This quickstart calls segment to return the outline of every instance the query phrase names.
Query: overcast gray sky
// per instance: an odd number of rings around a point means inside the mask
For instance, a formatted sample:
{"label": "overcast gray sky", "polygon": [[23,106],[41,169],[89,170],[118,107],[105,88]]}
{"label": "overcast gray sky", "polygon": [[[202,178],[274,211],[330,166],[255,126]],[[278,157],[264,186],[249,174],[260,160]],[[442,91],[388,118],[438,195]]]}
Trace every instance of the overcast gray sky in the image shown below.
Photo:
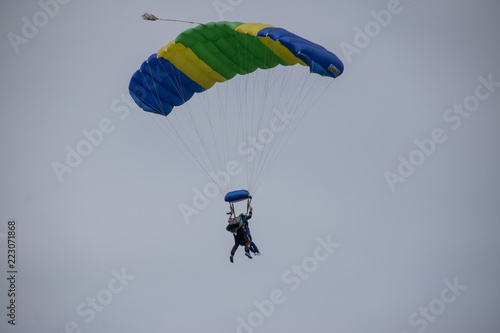
{"label": "overcast gray sky", "polygon": [[[251,0],[119,1],[42,0],[1,3],[1,77],[0,150],[0,331],[5,332],[346,332],[470,332],[497,333],[499,328],[500,180],[500,139],[499,2],[486,0],[276,1]],[[131,76],[141,63],[191,25],[181,23],[145,22],[139,16],[146,11],[164,17],[202,22],[221,21],[261,22],[284,28],[330,49],[345,63],[345,70],[302,121],[268,173],[253,200],[252,234],[263,255],[249,261],[239,248],[233,265],[228,262],[233,237],[224,230],[227,207],[221,196],[212,199],[187,220],[180,208],[194,205],[195,192],[204,188],[208,181],[146,113],[130,103],[127,87]],[[9,296],[8,221],[16,220],[15,297]],[[8,323],[11,299],[16,303],[15,326]],[[91,144],[86,134],[100,132]],[[86,156],[75,157],[70,152],[80,149]]]}

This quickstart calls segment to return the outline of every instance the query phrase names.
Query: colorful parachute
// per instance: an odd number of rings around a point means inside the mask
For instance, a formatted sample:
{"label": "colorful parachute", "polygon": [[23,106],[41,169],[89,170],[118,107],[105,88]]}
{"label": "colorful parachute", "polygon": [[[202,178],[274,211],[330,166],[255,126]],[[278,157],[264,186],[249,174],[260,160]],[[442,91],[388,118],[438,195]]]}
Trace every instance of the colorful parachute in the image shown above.
{"label": "colorful parachute", "polygon": [[335,55],[322,47],[283,29],[264,24],[233,22],[217,22],[198,26],[181,33],[177,38],[148,59],[132,77],[129,87],[130,93],[138,105],[145,110],[167,116],[174,106],[178,106],[190,99],[195,92],[202,92],[210,88],[217,82],[223,82],[232,78],[237,74],[244,75],[254,72],[257,68],[268,69],[281,65],[285,66],[299,64],[309,66],[311,72],[335,78],[343,73],[343,64]]}
{"label": "colorful parachute", "polygon": [[[311,42],[284,29],[265,24],[233,22],[216,22],[197,26],[183,32],[173,41],[148,58],[133,75],[129,85],[130,94],[137,104],[146,111],[165,116],[165,121],[170,128],[167,132],[175,137],[189,157],[223,190],[232,186],[235,178],[246,175],[246,183],[239,183],[238,187],[248,189],[252,194],[267,172],[275,157],[289,138],[284,133],[292,133],[295,125],[289,125],[297,119],[302,118],[326,88],[320,90],[318,80],[308,85],[310,75],[328,81],[341,75],[344,69],[342,62],[332,53],[320,45]],[[306,75],[296,77],[296,73],[277,70],[281,68],[298,68],[308,68]],[[199,96],[199,104],[193,105],[194,96]],[[235,172],[230,172],[228,162],[233,162],[231,169]],[[212,91],[214,98],[206,97]],[[173,107],[183,109],[172,111]]]}

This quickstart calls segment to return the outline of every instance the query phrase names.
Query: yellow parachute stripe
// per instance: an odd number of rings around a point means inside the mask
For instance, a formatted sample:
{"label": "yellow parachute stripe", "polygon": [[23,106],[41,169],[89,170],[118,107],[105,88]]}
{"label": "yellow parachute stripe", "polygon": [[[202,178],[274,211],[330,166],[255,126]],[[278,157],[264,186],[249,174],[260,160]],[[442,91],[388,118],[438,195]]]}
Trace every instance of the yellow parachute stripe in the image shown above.
{"label": "yellow parachute stripe", "polygon": [[295,56],[293,54],[289,49],[282,45],[279,41],[275,41],[269,37],[258,37],[264,45],[265,45],[280,58],[284,60],[288,65],[294,65],[298,63],[304,66],[307,66],[304,62]]}
{"label": "yellow parachute stripe", "polygon": [[226,79],[210,67],[203,61],[197,57],[195,53],[191,49],[184,46],[183,44],[172,41],[166,46],[160,49],[157,54],[158,57],[162,57],[171,62],[174,66],[185,74],[194,81],[206,89],[210,88],[217,82],[224,82]]}
{"label": "yellow parachute stripe", "polygon": [[236,28],[236,32],[242,33],[244,34],[248,34],[256,37],[258,32],[263,29],[266,28],[272,27],[274,26],[268,24],[254,23],[245,23],[240,25]]}

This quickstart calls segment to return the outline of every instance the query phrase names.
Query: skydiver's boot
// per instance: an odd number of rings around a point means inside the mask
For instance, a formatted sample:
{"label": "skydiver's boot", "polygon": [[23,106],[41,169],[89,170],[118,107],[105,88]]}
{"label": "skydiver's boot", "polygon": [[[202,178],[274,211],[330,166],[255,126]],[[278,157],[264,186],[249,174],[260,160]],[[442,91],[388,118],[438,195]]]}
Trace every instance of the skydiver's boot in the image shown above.
{"label": "skydiver's boot", "polygon": [[234,262],[233,257],[233,255],[230,255],[230,262],[233,263]]}
{"label": "skydiver's boot", "polygon": [[249,252],[245,252],[245,255],[250,259],[252,259],[252,257]]}

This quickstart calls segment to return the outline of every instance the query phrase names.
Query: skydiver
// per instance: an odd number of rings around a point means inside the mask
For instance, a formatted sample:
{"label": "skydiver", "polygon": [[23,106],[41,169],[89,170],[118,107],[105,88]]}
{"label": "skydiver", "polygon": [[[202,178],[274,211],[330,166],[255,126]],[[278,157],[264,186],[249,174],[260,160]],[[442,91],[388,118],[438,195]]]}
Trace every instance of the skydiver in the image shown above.
{"label": "skydiver", "polygon": [[253,259],[250,253],[251,242],[248,236],[247,230],[245,227],[245,223],[248,227],[248,221],[252,216],[252,207],[250,207],[248,215],[242,213],[237,217],[232,218],[232,212],[228,220],[229,225],[225,229],[233,233],[235,243],[231,250],[230,262],[234,262],[233,257],[237,249],[240,245],[245,247],[245,254],[249,259]]}

